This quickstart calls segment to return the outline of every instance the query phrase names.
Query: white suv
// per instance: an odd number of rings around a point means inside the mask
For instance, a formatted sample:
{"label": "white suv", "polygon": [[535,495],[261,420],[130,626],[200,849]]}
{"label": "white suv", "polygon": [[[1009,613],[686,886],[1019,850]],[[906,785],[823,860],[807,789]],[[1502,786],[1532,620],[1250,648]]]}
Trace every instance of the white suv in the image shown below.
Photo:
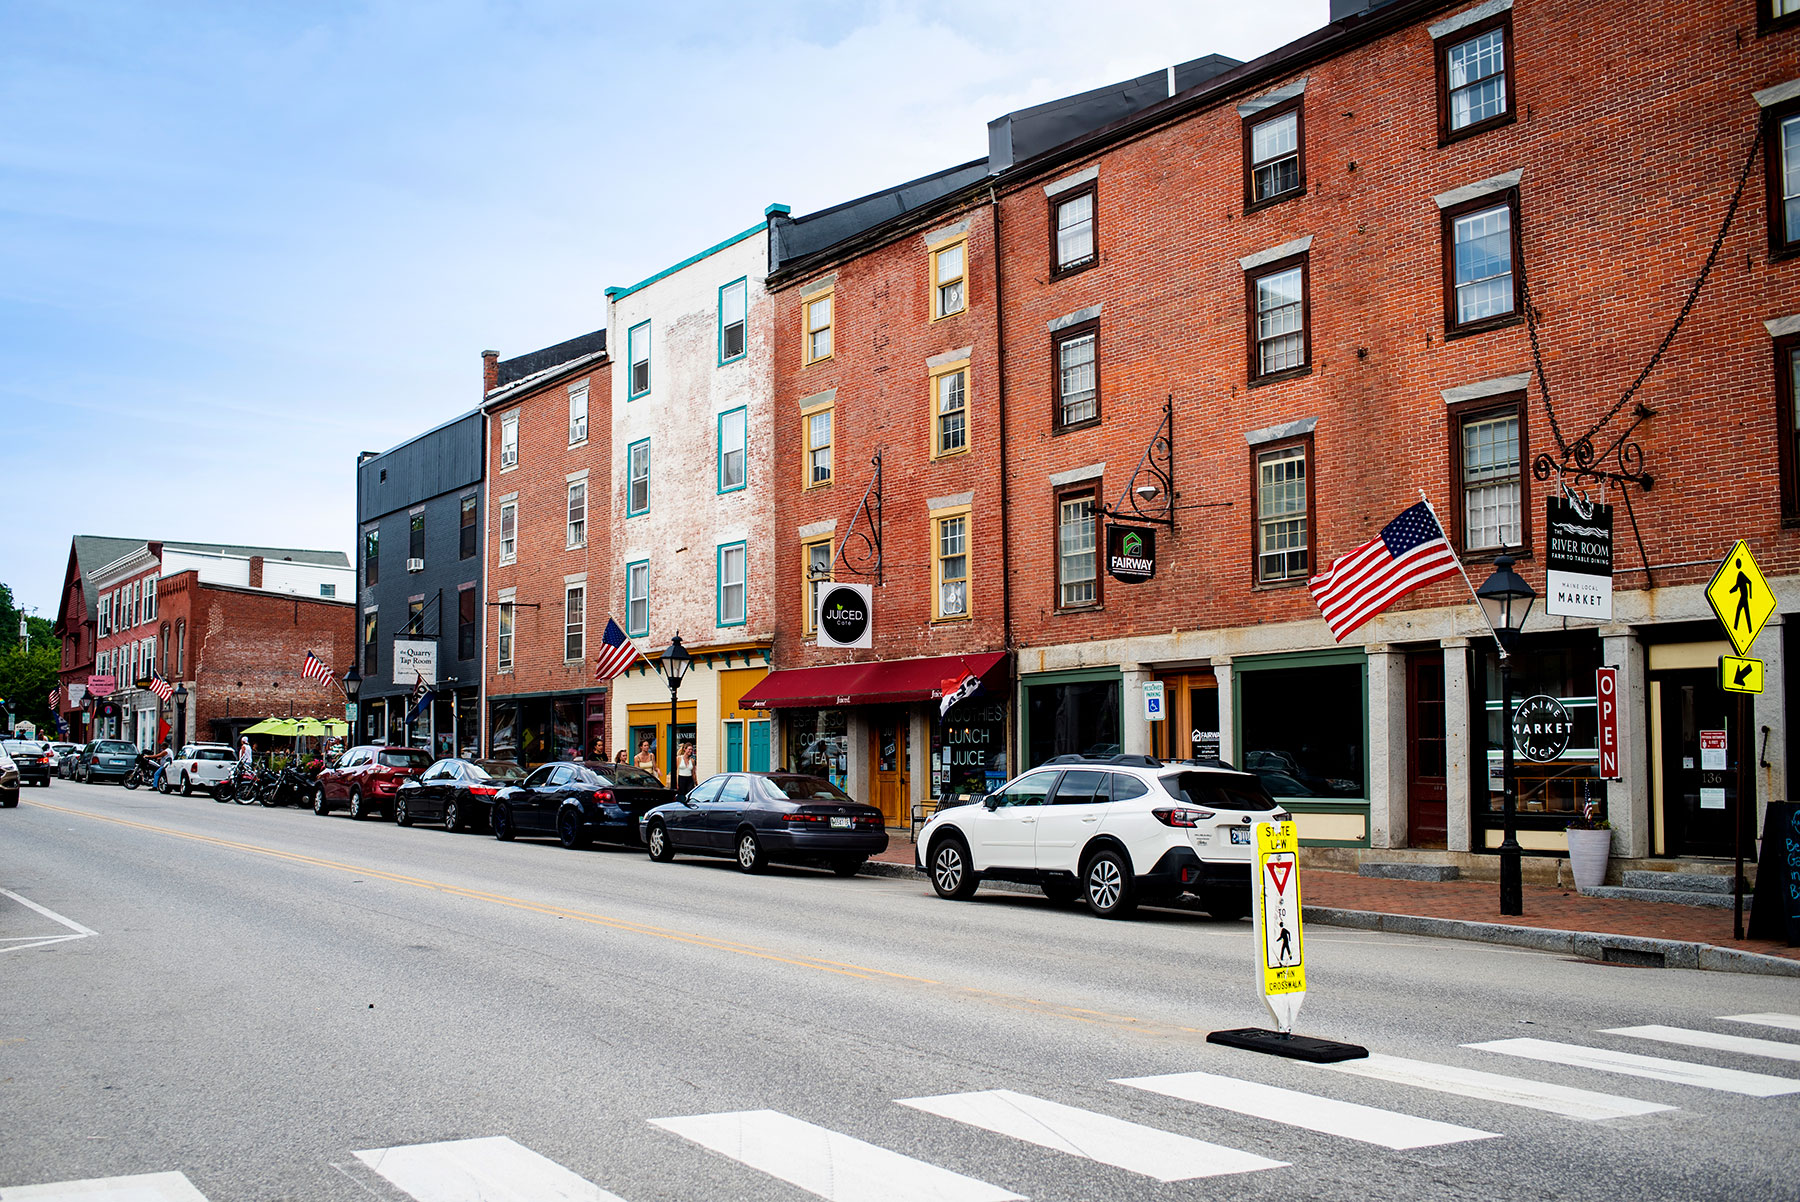
{"label": "white suv", "polygon": [[1124,917],[1141,902],[1166,902],[1184,894],[1196,895],[1211,914],[1222,919],[1241,919],[1249,910],[1254,821],[1282,821],[1290,817],[1265,792],[1255,776],[1212,761],[1164,762],[1143,755],[1118,755],[1105,758],[1064,755],[1025,772],[979,802],[938,811],[920,831],[915,855],[942,898],[969,899],[983,878],[1035,884],[1053,901],[1067,903],[1081,897],[1096,916]]}
{"label": "white suv", "polygon": [[219,743],[197,743],[184,745],[177,756],[173,759],[164,775],[164,791],[179,789],[183,796],[189,796],[194,789],[212,790],[232,775],[236,767],[237,757],[230,745]]}

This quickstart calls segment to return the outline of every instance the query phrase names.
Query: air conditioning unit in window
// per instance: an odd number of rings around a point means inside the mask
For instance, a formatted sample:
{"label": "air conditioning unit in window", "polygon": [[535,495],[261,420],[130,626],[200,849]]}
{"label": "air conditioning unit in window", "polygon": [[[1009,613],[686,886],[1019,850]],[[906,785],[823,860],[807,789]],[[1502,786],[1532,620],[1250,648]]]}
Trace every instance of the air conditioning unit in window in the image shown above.
{"label": "air conditioning unit in window", "polygon": [[421,558],[408,558],[406,562],[406,570],[410,573],[414,573],[423,571],[425,566],[425,561]]}

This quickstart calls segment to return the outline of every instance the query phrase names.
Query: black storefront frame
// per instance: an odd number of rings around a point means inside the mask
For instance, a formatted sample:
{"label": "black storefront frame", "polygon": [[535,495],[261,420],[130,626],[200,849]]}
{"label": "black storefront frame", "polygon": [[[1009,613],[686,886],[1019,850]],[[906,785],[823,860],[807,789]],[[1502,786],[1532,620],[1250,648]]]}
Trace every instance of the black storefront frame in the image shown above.
{"label": "black storefront frame", "polygon": [[[513,694],[491,695],[487,698],[486,729],[483,747],[488,758],[513,760],[523,766],[527,763],[524,745],[529,723],[539,720],[527,717],[527,706],[548,706],[553,747],[549,756],[530,758],[532,764],[577,758],[592,758],[589,732],[596,724],[603,733],[606,729],[608,689],[601,687]],[[575,706],[574,739],[564,740],[556,731],[555,711],[558,705]],[[510,743],[504,747],[496,744],[501,732],[496,721],[497,707],[511,706]]]}

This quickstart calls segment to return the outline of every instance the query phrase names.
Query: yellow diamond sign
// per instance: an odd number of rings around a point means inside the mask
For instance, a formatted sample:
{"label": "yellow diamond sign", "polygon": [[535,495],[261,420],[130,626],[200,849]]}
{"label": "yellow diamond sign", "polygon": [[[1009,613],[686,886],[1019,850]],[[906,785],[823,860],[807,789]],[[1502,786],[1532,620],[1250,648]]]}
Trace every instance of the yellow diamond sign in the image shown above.
{"label": "yellow diamond sign", "polygon": [[1739,656],[1747,655],[1757,636],[1777,607],[1776,599],[1746,543],[1740,539],[1722,562],[1705,590],[1706,596]]}

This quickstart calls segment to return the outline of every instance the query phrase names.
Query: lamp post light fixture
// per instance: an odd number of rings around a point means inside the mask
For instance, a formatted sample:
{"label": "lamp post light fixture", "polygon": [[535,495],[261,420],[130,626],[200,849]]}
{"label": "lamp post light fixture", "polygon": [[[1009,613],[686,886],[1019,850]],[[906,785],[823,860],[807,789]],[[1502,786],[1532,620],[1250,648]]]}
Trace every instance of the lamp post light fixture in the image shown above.
{"label": "lamp post light fixture", "polygon": [[1515,834],[1517,787],[1515,774],[1511,666],[1511,653],[1517,646],[1521,631],[1537,595],[1530,585],[1513,571],[1514,559],[1503,552],[1495,561],[1495,571],[1476,593],[1498,644],[1502,692],[1503,794],[1503,837],[1500,849],[1500,913],[1505,916],[1522,915],[1522,853]]}
{"label": "lamp post light fixture", "polygon": [[660,659],[662,671],[670,690],[671,704],[668,744],[669,785],[672,790],[677,784],[676,770],[677,766],[676,734],[677,720],[677,697],[680,686],[693,659],[683,644],[677,631]]}
{"label": "lamp post light fixture", "polygon": [[347,733],[347,745],[353,745],[359,741],[356,731],[360,726],[360,714],[358,708],[358,700],[364,679],[353,662],[341,679],[341,683],[347,702],[346,720],[349,726]]}
{"label": "lamp post light fixture", "polygon": [[186,741],[185,713],[189,693],[184,683],[178,683],[174,691],[174,698],[177,721],[175,747],[178,752],[184,746]]}

